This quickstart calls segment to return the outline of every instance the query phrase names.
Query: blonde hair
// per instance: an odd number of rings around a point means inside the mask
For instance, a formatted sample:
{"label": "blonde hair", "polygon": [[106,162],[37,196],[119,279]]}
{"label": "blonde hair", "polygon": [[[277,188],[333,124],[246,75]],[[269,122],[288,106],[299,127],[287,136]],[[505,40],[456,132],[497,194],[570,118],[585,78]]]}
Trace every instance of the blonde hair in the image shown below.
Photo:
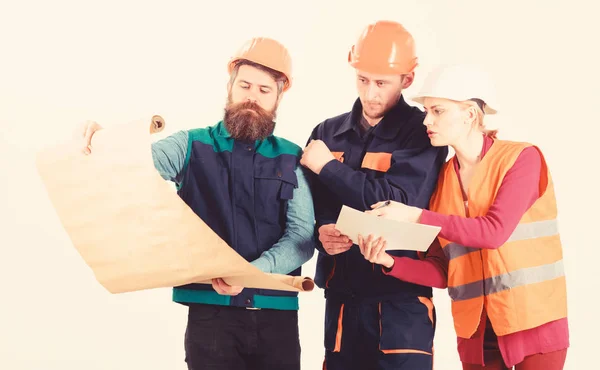
{"label": "blonde hair", "polygon": [[485,135],[495,140],[497,137],[498,130],[490,130],[485,128],[484,119],[484,113],[483,108],[485,107],[485,103],[482,99],[473,98],[461,103],[465,107],[475,107],[477,115],[476,116],[476,121],[475,123],[477,128]]}

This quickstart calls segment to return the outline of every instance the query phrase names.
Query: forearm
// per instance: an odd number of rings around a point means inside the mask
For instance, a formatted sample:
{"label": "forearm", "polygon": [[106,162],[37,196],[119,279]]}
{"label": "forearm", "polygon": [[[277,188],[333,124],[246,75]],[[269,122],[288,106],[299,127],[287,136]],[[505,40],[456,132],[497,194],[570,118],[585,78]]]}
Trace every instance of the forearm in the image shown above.
{"label": "forearm", "polygon": [[382,167],[383,175],[375,178],[369,178],[363,169],[353,169],[347,165],[335,160],[328,162],[319,173],[319,179],[330,191],[334,193],[342,203],[358,210],[369,210],[371,205],[383,200],[392,200],[406,204],[424,208],[428,206],[430,196],[436,185],[440,169],[444,162],[447,151],[442,149],[431,148],[399,150],[392,152],[390,161],[389,168]]}
{"label": "forearm", "polygon": [[267,273],[283,274],[287,274],[295,270],[311,259],[314,254],[315,247],[313,237],[300,240],[281,240],[270,249],[265,252],[257,259],[251,262],[254,266]]}
{"label": "forearm", "polygon": [[443,289],[447,287],[448,269],[448,260],[444,253],[438,240],[436,239],[429,248],[423,260],[417,260],[406,257],[399,257],[393,256],[394,260],[394,264],[391,269],[383,269],[384,273],[392,276],[400,280],[420,285]]}
{"label": "forearm", "polygon": [[288,209],[286,217],[286,228],[282,237],[271,248],[266,251],[257,259],[251,263],[265,272],[271,273],[286,274],[296,269],[312,258],[315,248],[314,228],[315,224],[315,217],[311,191],[300,167],[296,171],[298,182],[298,188],[294,189],[294,193],[293,198],[288,201]]}
{"label": "forearm", "polygon": [[401,188],[393,188],[385,178],[368,180],[366,174],[360,170],[355,170],[344,164],[338,161],[333,160],[323,167],[319,175],[319,179],[329,189],[336,192],[336,194],[343,204],[358,210],[364,210],[369,209],[371,205],[379,201],[390,199],[395,200],[399,202],[406,203],[407,199],[407,193]]}
{"label": "forearm", "polygon": [[385,273],[398,279],[407,282],[425,286],[443,289],[447,288],[447,267],[444,266],[442,261],[437,260],[433,258],[428,258],[424,260],[416,260],[406,257],[394,257],[394,262],[391,271],[386,271]]}

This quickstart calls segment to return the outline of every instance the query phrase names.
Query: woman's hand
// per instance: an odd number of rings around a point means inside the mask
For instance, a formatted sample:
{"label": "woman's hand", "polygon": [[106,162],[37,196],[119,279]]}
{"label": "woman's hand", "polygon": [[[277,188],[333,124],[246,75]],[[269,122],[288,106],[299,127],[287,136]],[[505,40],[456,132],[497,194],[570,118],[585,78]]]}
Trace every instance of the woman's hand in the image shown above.
{"label": "woman's hand", "polygon": [[394,265],[394,261],[393,257],[386,252],[386,248],[387,242],[381,237],[375,239],[374,235],[370,235],[365,239],[362,235],[358,234],[358,245],[362,254],[364,258],[372,263],[378,264],[383,266],[389,269]]}
{"label": "woman's hand", "polygon": [[384,204],[384,202],[379,202],[371,206],[372,210],[364,212],[371,214],[381,217],[398,221],[402,221],[409,222],[418,223],[420,219],[423,210],[419,208],[405,205],[405,204],[394,201],[391,201],[390,204],[381,208],[374,209]]}

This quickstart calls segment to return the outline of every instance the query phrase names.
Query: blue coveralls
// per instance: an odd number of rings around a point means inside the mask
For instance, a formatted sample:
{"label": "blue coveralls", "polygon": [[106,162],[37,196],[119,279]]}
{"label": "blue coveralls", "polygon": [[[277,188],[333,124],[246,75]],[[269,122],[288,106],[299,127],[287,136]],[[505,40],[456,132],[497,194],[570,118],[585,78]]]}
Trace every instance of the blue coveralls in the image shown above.
{"label": "blue coveralls", "polygon": [[[329,370],[401,369],[405,370],[431,369],[435,323],[435,311],[431,302],[432,288],[404,282],[383,273],[381,265],[375,265],[364,259],[357,244],[345,253],[329,256],[318,242],[319,253],[315,280],[318,286],[325,289],[326,304],[325,323],[325,367]],[[309,139],[322,139],[338,159],[327,163],[318,176],[313,175],[310,179],[314,200],[317,232],[321,225],[336,223],[342,204],[363,211],[379,201],[392,200],[426,209],[438,178],[439,172],[448,154],[448,147],[432,147],[423,124],[425,114],[420,110],[407,104],[402,97],[376,126],[363,134],[359,127],[362,116],[362,106],[358,98],[351,111],[326,120],[315,127]],[[416,251],[394,251],[389,254],[416,259],[420,258]]]}

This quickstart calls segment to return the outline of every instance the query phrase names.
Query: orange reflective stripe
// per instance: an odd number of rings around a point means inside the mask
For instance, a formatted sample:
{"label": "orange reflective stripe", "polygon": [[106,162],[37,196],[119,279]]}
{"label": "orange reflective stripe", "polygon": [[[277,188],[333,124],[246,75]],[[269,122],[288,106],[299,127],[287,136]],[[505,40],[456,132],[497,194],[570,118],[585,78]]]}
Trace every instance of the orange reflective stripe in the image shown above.
{"label": "orange reflective stripe", "polygon": [[381,303],[378,304],[379,316],[380,332],[380,338],[382,333],[382,328],[381,311]]}
{"label": "orange reflective stripe", "polygon": [[492,295],[504,291],[508,291],[517,287],[539,284],[548,281],[552,281],[565,275],[563,261],[559,261],[545,265],[532,267],[516,270],[492,277],[472,283],[457,286],[449,287],[448,290],[450,296],[454,302],[473,299],[486,295]]}
{"label": "orange reflective stripe", "polygon": [[[482,280],[489,279],[512,272],[538,266],[551,264],[563,259],[560,239],[558,235],[537,238],[536,243],[532,243],[531,240],[525,240],[508,242],[499,249],[493,250],[487,250],[477,249],[461,255],[456,243],[448,243],[443,250],[446,255],[454,253],[448,268],[448,287],[453,288],[470,284],[474,287]],[[504,264],[486,264],[485,271],[482,265],[483,260],[488,261],[494,258],[502,260]],[[471,266],[466,270],[464,266]]]}
{"label": "orange reflective stripe", "polygon": [[336,259],[334,255],[333,258],[334,263],[331,271],[328,277],[327,276],[326,285],[325,283],[326,288],[329,288],[329,283],[330,281],[333,277],[335,272],[336,266]]}
{"label": "orange reflective stripe", "polygon": [[338,326],[336,335],[336,339],[335,346],[333,352],[340,352],[341,348],[342,337],[343,325],[343,320],[344,304],[341,304],[340,311],[338,319]]}
{"label": "orange reflective stripe", "polygon": [[392,153],[366,153],[363,160],[361,167],[370,169],[382,172],[387,172],[391,165],[391,161]]}
{"label": "orange reflective stripe", "polygon": [[380,350],[385,354],[403,354],[412,353],[419,354],[432,355],[432,353],[427,352],[418,350],[406,349],[393,349],[391,350]]}
{"label": "orange reflective stripe", "polygon": [[[513,243],[525,241],[527,243],[522,243],[517,247],[511,247],[516,249],[520,254],[524,246],[528,246],[531,239],[543,240],[543,245],[549,245],[549,239],[541,239],[546,238],[558,237],[558,224],[556,219],[547,219],[549,220],[538,221],[518,224],[515,229],[507,241],[503,250],[507,250]],[[451,260],[467,254],[476,252],[482,250],[479,248],[475,248],[461,245],[457,243],[451,242],[444,246],[443,250],[447,258]],[[545,254],[538,251],[531,251],[531,248],[526,248],[522,252],[536,255]]]}
{"label": "orange reflective stripe", "polygon": [[557,219],[553,218],[549,219],[524,223],[520,223],[515,229],[507,241],[508,242],[532,239],[557,235],[559,234]]}
{"label": "orange reflective stripe", "polygon": [[538,238],[534,244],[529,240],[515,241],[506,243],[500,249],[483,252],[487,259],[492,258],[496,258],[502,260],[504,264],[489,264],[484,277],[491,277],[508,273],[507,268],[511,273],[518,270],[555,263],[563,258],[560,237],[557,235]]}
{"label": "orange reflective stripe", "polygon": [[431,299],[426,297],[418,297],[419,301],[427,307],[428,311],[428,315],[433,327],[434,322],[433,315],[433,311],[434,307],[433,303]]}
{"label": "orange reflective stripe", "polygon": [[344,153],[345,152],[331,152],[335,159],[343,163],[344,161],[344,157],[343,159]]}
{"label": "orange reflective stripe", "polygon": [[443,251],[445,255],[448,260],[452,260],[467,254],[477,252],[481,250],[480,248],[467,247],[459,244],[451,242],[444,246]]}

